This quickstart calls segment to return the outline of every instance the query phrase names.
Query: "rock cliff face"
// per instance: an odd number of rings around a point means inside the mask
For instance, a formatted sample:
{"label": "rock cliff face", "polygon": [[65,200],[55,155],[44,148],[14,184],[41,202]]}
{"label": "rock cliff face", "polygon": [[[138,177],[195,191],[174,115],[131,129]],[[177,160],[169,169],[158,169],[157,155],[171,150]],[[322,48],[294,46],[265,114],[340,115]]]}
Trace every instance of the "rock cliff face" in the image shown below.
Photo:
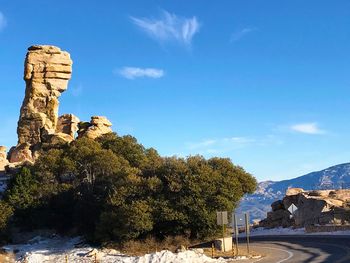
{"label": "rock cliff face", "polygon": [[41,148],[41,144],[45,142],[50,136],[56,132],[58,118],[59,98],[63,92],[67,89],[68,81],[71,77],[72,67],[72,61],[68,52],[62,51],[57,47],[51,46],[31,46],[28,51],[25,61],[24,78],[26,85],[25,97],[21,108],[17,131],[18,135],[18,145],[10,151],[10,162],[22,162],[26,161],[33,162],[36,156],[36,152]]}

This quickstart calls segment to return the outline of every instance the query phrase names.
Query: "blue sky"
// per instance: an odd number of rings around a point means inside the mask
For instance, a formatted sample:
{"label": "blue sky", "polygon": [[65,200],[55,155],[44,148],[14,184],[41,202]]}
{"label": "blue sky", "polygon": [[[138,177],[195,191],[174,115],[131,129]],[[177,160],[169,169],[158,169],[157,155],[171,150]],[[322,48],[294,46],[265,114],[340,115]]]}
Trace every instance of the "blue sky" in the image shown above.
{"label": "blue sky", "polygon": [[234,163],[242,166],[260,180],[279,180],[298,176],[306,173],[350,160],[350,0],[331,1],[315,0],[274,1],[270,0],[182,1],[111,1],[38,1],[0,0],[0,118],[0,145],[16,145],[16,128],[20,106],[24,97],[23,62],[27,47],[33,44],[52,44],[70,52],[74,62],[73,73],[68,90],[61,97],[60,113],[74,113],[82,120],[87,120],[94,115],[105,115],[112,121],[114,130],[119,134],[132,134],[147,147],[154,147],[163,155],[177,155],[182,156],[201,154],[207,157],[216,156],[230,157]]}

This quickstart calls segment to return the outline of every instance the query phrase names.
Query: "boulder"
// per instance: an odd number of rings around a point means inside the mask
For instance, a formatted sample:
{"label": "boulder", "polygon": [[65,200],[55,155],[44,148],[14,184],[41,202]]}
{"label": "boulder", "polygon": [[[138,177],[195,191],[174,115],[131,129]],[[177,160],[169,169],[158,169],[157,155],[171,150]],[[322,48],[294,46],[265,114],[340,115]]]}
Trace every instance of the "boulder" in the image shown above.
{"label": "boulder", "polygon": [[290,216],[290,213],[286,210],[279,210],[275,211],[269,212],[267,214],[267,218],[272,220],[273,221],[281,220],[282,219],[286,217],[287,218],[291,217]]}
{"label": "boulder", "polygon": [[52,134],[45,136],[44,141],[43,145],[42,143],[42,147],[45,151],[46,150],[53,148],[60,148],[63,146],[68,144],[74,140],[71,136],[65,133],[54,133],[56,134]]}
{"label": "boulder", "polygon": [[274,211],[272,211],[267,213],[267,218],[259,222],[259,226],[262,227],[268,228],[283,227],[289,227],[293,225],[293,221],[290,217],[290,213],[286,210],[282,209]]}
{"label": "boulder", "polygon": [[292,226],[293,222],[291,219],[290,215],[291,215],[289,211],[285,209],[285,208],[282,201],[280,200],[279,200],[274,202],[271,206],[272,207],[272,211],[267,213],[267,218],[259,222],[259,226],[268,228],[281,227],[288,227]]}
{"label": "boulder", "polygon": [[91,139],[95,139],[105,134],[111,133],[112,129],[111,128],[112,124],[106,117],[100,116],[92,116],[90,122],[83,122],[79,123],[78,128],[79,126],[78,134],[78,138],[86,137]]}
{"label": "boulder", "polygon": [[70,79],[72,70],[72,61],[68,53],[55,46],[39,45],[28,47],[28,52],[25,60],[24,79],[26,83],[25,97],[21,107],[17,130],[18,136],[18,143],[16,147],[10,151],[9,156],[10,162],[23,162],[28,161],[33,162],[36,157],[45,136],[56,133],[58,119],[58,111],[59,103],[58,99],[62,93],[67,89],[68,81]]}
{"label": "boulder", "polygon": [[288,188],[286,192],[286,196],[296,195],[303,192],[305,191],[301,188]]}
{"label": "boulder", "polygon": [[294,195],[288,195],[284,197],[282,201],[285,208],[286,209],[287,209],[293,204],[297,206],[298,202],[299,204],[299,198],[303,195],[301,194],[298,194]]}
{"label": "boulder", "polygon": [[341,200],[345,202],[350,201],[350,190],[342,189],[338,189],[340,190],[333,190],[329,192],[329,196],[327,197],[334,199]]}
{"label": "boulder", "polygon": [[324,197],[328,197],[330,192],[332,191],[330,190],[314,190],[307,193],[309,194],[307,195],[311,196]]}
{"label": "boulder", "polygon": [[284,205],[282,201],[283,200],[278,200],[274,202],[271,204],[272,211],[276,211],[282,209],[284,209]]}
{"label": "boulder", "polygon": [[5,172],[5,168],[8,164],[7,155],[6,147],[4,146],[0,146],[0,174]]}
{"label": "boulder", "polygon": [[12,147],[9,152],[10,159],[9,160],[10,163],[22,163],[27,162],[32,163],[34,162],[33,153],[30,148],[30,144],[28,143],[24,143],[20,144],[16,147]]}
{"label": "boulder", "polygon": [[350,224],[350,190],[340,189],[342,190],[318,190],[306,191],[300,188],[291,188],[287,190],[286,196],[283,199],[281,205],[281,201],[277,201],[271,204],[272,211],[268,213],[267,218],[263,220],[259,223],[260,226],[269,227],[278,227],[288,225],[292,221],[287,219],[288,208],[293,204],[297,207],[293,215],[294,225],[300,227],[304,227],[317,224],[321,225],[330,224]]}
{"label": "boulder", "polygon": [[79,118],[72,114],[66,114],[59,117],[57,122],[56,133],[64,133],[68,135],[72,138],[72,141],[74,139],[76,134],[78,130],[78,125],[80,121]]}

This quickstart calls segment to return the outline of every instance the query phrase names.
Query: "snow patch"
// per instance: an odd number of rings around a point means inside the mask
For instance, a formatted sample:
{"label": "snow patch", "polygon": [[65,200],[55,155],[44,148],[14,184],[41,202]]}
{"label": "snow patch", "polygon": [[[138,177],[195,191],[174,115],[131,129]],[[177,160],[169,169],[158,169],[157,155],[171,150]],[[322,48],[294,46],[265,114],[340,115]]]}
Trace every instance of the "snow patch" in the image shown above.
{"label": "snow patch", "polygon": [[[82,238],[68,238],[56,237],[49,239],[45,239],[40,237],[36,237],[28,242],[28,244],[13,245],[9,245],[2,247],[8,251],[13,251],[17,250],[16,257],[16,263],[21,263],[25,258],[27,263],[46,263],[53,262],[62,263],[66,262],[66,258],[70,262],[80,263],[93,261],[96,253],[96,259],[105,263],[166,263],[170,262],[175,263],[180,263],[184,262],[189,263],[220,263],[232,261],[234,259],[225,259],[221,258],[217,259],[213,259],[196,250],[190,250],[183,252],[175,253],[165,250],[160,252],[149,254],[139,257],[134,257],[125,255],[113,249],[97,249],[89,246],[77,247],[77,245],[82,243]],[[241,257],[234,260],[243,260],[248,259],[245,257]]]}

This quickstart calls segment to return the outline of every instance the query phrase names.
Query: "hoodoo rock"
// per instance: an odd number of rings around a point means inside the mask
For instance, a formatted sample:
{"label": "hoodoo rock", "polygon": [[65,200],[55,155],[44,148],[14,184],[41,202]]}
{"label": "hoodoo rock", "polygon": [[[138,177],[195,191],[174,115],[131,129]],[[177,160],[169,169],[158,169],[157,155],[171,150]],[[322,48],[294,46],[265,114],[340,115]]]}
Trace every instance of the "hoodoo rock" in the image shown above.
{"label": "hoodoo rock", "polygon": [[[34,161],[38,152],[41,148],[42,143],[45,143],[47,139],[57,131],[58,115],[59,102],[58,99],[62,93],[67,89],[68,81],[71,77],[72,67],[72,61],[68,52],[62,51],[57,47],[53,46],[37,46],[29,47],[25,62],[24,77],[26,85],[25,97],[20,112],[17,131],[18,135],[18,143],[16,147],[12,148],[9,154],[9,162],[15,162]],[[67,134],[71,135],[74,129],[68,128],[71,129]],[[63,133],[69,129],[63,128]]]}
{"label": "hoodoo rock", "polygon": [[79,123],[78,138],[86,137],[91,139],[95,139],[105,134],[113,132],[111,128],[112,124],[106,117],[100,116],[92,116],[90,122],[83,122]]}

